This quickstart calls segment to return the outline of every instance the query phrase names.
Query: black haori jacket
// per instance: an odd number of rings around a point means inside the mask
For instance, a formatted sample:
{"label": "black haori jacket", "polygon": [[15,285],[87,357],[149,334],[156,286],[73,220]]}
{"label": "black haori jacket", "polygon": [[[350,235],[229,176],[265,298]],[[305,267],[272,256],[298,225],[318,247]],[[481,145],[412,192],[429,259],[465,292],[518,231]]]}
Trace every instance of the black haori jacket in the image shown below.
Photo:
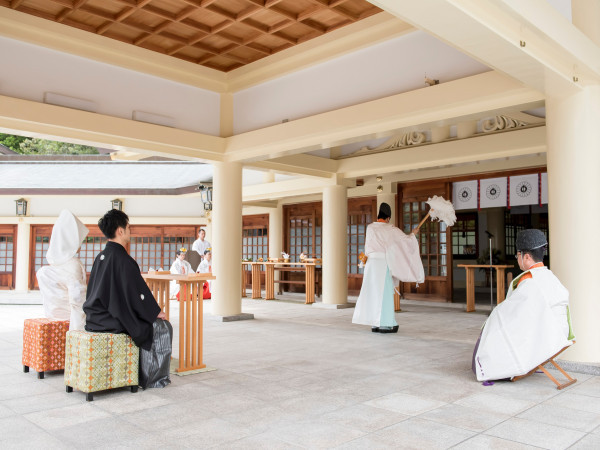
{"label": "black haori jacket", "polygon": [[137,346],[147,350],[151,350],[153,335],[153,324],[161,310],[143,278],[137,263],[127,252],[123,246],[117,243],[108,241],[105,248],[96,258],[93,265],[87,289],[86,301],[83,306],[86,317],[86,331],[92,331],[118,333],[126,333],[131,336]]}

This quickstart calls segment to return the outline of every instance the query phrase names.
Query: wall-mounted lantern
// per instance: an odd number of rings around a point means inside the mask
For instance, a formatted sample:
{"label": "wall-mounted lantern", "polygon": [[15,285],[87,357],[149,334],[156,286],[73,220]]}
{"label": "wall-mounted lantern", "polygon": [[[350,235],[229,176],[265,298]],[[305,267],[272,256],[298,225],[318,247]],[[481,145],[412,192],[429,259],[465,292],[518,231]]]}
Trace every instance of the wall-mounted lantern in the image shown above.
{"label": "wall-mounted lantern", "polygon": [[28,201],[23,198],[21,198],[15,201],[16,205],[16,215],[19,216],[25,216],[27,215],[27,211]]}
{"label": "wall-mounted lantern", "polygon": [[119,199],[115,199],[111,201],[111,207],[112,209],[116,209],[122,211],[123,205],[123,201]]}
{"label": "wall-mounted lantern", "polygon": [[213,188],[209,186],[204,185],[200,184],[198,188],[200,191],[201,196],[201,200],[204,206],[204,211],[208,211],[212,210],[212,200]]}

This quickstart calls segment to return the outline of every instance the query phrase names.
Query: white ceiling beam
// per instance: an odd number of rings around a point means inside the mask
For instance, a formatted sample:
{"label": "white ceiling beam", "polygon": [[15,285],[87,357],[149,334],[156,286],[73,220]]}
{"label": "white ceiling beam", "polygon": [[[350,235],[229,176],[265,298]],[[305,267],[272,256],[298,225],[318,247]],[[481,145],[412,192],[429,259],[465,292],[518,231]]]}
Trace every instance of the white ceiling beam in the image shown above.
{"label": "white ceiling beam", "polygon": [[225,154],[227,161],[244,161],[248,163],[281,157],[389,135],[399,129],[435,123],[460,117],[471,117],[479,119],[482,112],[496,111],[505,108],[516,109],[515,104],[526,109],[543,105],[544,96],[539,92],[496,72],[488,72],[477,75],[376,100],[241,134],[227,138],[227,149]]}
{"label": "white ceiling beam", "polygon": [[485,0],[368,0],[373,4],[433,35],[481,62],[549,95],[561,95],[578,90],[583,86],[600,83],[600,49],[588,38],[544,0]]}
{"label": "white ceiling beam", "polygon": [[452,165],[503,158],[529,155],[546,152],[546,126],[541,126],[520,130],[489,134],[476,137],[416,147],[409,147],[393,151],[340,160],[339,175],[348,178],[362,177],[415,170],[430,169]]}
{"label": "white ceiling beam", "polygon": [[329,178],[337,172],[338,161],[306,154],[298,154],[296,155],[286,156],[265,161],[259,161],[248,165],[248,167],[266,170],[271,170],[280,174],[300,175],[324,178]]}
{"label": "white ceiling beam", "polygon": [[326,186],[330,186],[338,184],[337,180],[334,177],[329,179],[308,179],[304,178],[259,184],[243,187],[242,199],[245,204],[258,201],[271,200],[275,200],[285,198],[315,194],[322,194],[323,190]]}
{"label": "white ceiling beam", "polygon": [[105,148],[183,159],[190,159],[204,161],[222,161],[226,139],[209,135],[120,118],[4,96],[0,96],[0,128],[3,132],[50,139]]}

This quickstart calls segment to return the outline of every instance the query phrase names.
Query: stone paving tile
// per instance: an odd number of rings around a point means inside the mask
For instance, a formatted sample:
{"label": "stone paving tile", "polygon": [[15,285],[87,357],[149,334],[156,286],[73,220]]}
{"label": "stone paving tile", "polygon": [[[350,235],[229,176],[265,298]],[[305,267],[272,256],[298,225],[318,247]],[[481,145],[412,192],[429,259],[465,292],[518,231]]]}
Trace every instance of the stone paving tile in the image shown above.
{"label": "stone paving tile", "polygon": [[563,449],[573,444],[585,436],[585,433],[525,419],[516,418],[512,418],[485,432],[485,434],[549,449]]}
{"label": "stone paving tile", "polygon": [[358,404],[337,410],[326,414],[322,416],[323,421],[345,426],[369,433],[381,429],[408,419],[410,416],[381,409],[362,404]]}
{"label": "stone paving tile", "polygon": [[256,435],[240,439],[233,442],[227,442],[226,444],[218,445],[212,448],[221,449],[232,449],[255,450],[287,450],[302,449],[302,447],[285,442],[269,434],[259,434]]}
{"label": "stone paving tile", "polygon": [[570,392],[581,395],[584,395],[596,397],[600,397],[600,379],[598,378],[589,379],[582,382],[581,378],[581,374],[575,374],[573,377],[578,379],[578,382],[570,387]]}
{"label": "stone paving tile", "polygon": [[518,415],[517,417],[531,420],[584,432],[590,432],[600,426],[600,414],[555,406],[550,404],[540,404]]}
{"label": "stone paving tile", "polygon": [[[17,414],[25,414],[40,411],[70,406],[80,405],[85,402],[85,397],[81,397],[80,395],[68,395],[63,389],[63,391],[46,394],[37,395],[34,402],[31,397],[23,397],[15,398],[3,401],[2,404]],[[0,406],[0,415],[2,410],[2,406]]]}
{"label": "stone paving tile", "polygon": [[410,419],[376,432],[376,434],[385,442],[398,448],[417,449],[445,449],[457,444],[475,435],[473,432],[458,428],[417,418]]}
{"label": "stone paving tile", "polygon": [[171,442],[175,442],[183,448],[208,448],[232,442],[250,436],[252,433],[248,428],[236,425],[217,417],[213,417],[186,423],[185,427],[173,427],[163,433],[163,437],[167,438]]}
{"label": "stone paving tile", "polygon": [[280,426],[271,432],[277,438],[291,444],[307,448],[331,448],[342,444],[365,434],[365,433],[353,428],[347,427],[323,420],[317,421],[306,421]]}
{"label": "stone paving tile", "polygon": [[496,425],[510,418],[510,415],[490,412],[482,413],[481,411],[455,404],[448,404],[422,414],[418,418],[425,419],[459,428],[477,432],[481,432],[491,428]]}
{"label": "stone paving tile", "polygon": [[596,450],[600,448],[600,435],[596,434],[588,434],[580,440],[576,442],[573,446],[569,447],[570,450]]}
{"label": "stone paving tile", "polygon": [[54,428],[48,431],[55,437],[76,448],[80,448],[83,446],[87,448],[112,448],[117,445],[122,445],[134,439],[143,437],[144,432],[136,426],[113,417],[107,417],[58,428]]}
{"label": "stone paving tile", "polygon": [[566,408],[579,410],[593,413],[600,414],[600,401],[595,397],[577,394],[575,391],[567,391],[546,401],[545,404]]}
{"label": "stone paving tile", "polygon": [[476,394],[466,397],[460,399],[455,402],[456,404],[487,412],[498,413],[510,415],[513,415],[535,406],[535,402],[524,400],[520,400],[509,397],[500,396],[495,394],[490,392],[491,393],[486,392]]}
{"label": "stone paving tile", "polygon": [[425,399],[418,397],[401,393],[394,393],[364,403],[365,405],[397,412],[412,416],[437,408],[446,404],[447,403],[435,400]]}
{"label": "stone paving tile", "polygon": [[481,435],[477,435],[451,448],[454,450],[518,450],[537,449],[540,447],[533,446],[491,436]]}
{"label": "stone paving tile", "polygon": [[82,404],[29,413],[22,416],[39,427],[48,430],[52,430],[72,425],[76,425],[94,421],[105,418],[110,417],[110,414],[97,407],[91,402],[84,402]]}
{"label": "stone paving tile", "polygon": [[430,399],[437,400],[449,403],[459,400],[459,399],[473,395],[482,391],[482,387],[479,383],[473,382],[466,383],[463,381],[441,379],[423,382],[415,386],[409,387],[401,391],[402,393]]}
{"label": "stone paving tile", "polygon": [[35,424],[23,417],[14,415],[16,416],[10,416],[0,419],[0,448],[3,441],[11,439],[21,440],[22,444],[28,442],[30,438],[35,438],[39,435],[46,435],[46,432]]}

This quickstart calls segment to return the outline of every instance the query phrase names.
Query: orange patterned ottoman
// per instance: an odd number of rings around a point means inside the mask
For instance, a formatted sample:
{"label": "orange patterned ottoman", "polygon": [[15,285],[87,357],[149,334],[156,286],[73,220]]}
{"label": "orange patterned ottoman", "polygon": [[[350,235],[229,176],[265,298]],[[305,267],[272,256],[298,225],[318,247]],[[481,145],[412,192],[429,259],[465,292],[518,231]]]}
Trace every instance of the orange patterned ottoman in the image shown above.
{"label": "orange patterned ottoman", "polygon": [[29,367],[38,372],[38,379],[44,379],[44,372],[64,369],[65,365],[65,340],[66,334],[69,328],[69,321],[52,320],[45,318],[38,318],[34,319],[27,319],[24,321],[22,362],[24,372],[29,372]]}
{"label": "orange patterned ottoman", "polygon": [[86,400],[93,401],[93,392],[129,386],[132,392],[137,392],[138,388],[139,364],[139,349],[128,334],[119,334],[79,331],[68,331],[66,339],[66,352],[64,378],[67,392],[72,392],[74,388],[83,392],[87,393]]}

